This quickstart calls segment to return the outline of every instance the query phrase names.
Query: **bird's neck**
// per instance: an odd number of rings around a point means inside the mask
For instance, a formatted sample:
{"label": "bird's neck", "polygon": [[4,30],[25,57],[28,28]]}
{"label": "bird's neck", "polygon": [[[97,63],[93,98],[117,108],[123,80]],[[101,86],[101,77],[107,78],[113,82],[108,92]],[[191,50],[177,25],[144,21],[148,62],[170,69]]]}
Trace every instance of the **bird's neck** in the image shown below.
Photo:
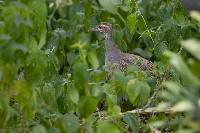
{"label": "bird's neck", "polygon": [[112,38],[112,32],[106,32],[108,33],[104,33],[105,42],[105,46],[106,52],[112,52],[110,51],[115,52],[120,52],[119,48],[117,46],[114,42]]}

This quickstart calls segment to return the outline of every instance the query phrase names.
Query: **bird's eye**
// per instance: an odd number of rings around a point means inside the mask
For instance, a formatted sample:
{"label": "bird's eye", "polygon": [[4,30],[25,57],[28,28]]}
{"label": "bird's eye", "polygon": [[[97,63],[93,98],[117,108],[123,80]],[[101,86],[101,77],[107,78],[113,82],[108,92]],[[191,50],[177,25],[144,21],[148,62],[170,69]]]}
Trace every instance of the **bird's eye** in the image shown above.
{"label": "bird's eye", "polygon": [[102,26],[97,27],[100,29],[102,29]]}

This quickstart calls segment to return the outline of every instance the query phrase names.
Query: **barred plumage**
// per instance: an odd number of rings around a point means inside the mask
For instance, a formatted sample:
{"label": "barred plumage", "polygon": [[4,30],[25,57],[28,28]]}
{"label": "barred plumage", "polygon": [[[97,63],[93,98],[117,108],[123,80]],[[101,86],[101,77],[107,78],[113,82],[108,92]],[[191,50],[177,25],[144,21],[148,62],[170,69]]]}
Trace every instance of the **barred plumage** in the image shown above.
{"label": "barred plumage", "polygon": [[105,57],[105,66],[109,76],[109,78],[112,74],[113,69],[118,69],[122,71],[122,72],[126,72],[129,64],[133,64],[139,67],[139,69],[144,70],[142,71],[147,71],[150,73],[152,73],[154,69],[154,64],[150,61],[144,58],[137,55],[126,53],[122,52],[117,46],[112,39],[112,25],[108,23],[103,23],[96,26],[96,27],[91,29],[91,31],[96,31],[104,33],[105,41],[105,46],[106,50]]}

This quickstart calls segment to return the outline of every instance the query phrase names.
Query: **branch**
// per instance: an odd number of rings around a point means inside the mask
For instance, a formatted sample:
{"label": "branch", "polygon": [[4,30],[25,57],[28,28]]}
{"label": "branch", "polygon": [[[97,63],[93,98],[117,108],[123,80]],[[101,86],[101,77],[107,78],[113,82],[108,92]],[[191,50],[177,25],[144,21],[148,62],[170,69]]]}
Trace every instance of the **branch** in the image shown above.
{"label": "branch", "polygon": [[168,75],[168,70],[167,70],[163,73],[165,74],[161,76],[159,80],[158,78],[156,82],[156,87],[152,96],[148,99],[147,104],[142,108],[145,109],[151,106],[152,102],[156,99],[158,94],[160,91],[162,87],[162,85],[161,87],[162,82],[166,80],[165,76],[166,76],[167,73]]}
{"label": "branch", "polygon": [[155,107],[149,107],[151,108],[141,109],[137,109],[125,112],[121,113],[120,112],[120,116],[122,116],[128,113],[137,114],[137,113],[141,114],[156,113],[163,113],[170,114],[180,112],[185,112],[183,111],[177,111],[171,108],[163,108],[163,109]]}
{"label": "branch", "polygon": [[[121,118],[122,117],[124,116],[124,115],[129,113],[134,114],[147,114],[160,113],[171,114],[178,113],[182,113],[186,111],[187,110],[175,110],[172,108],[171,107],[167,108],[162,108],[152,107],[148,107],[150,108],[142,109],[137,109],[129,111],[124,112],[119,114]],[[109,119],[113,117],[111,116],[107,116],[108,114],[104,112],[98,112],[100,111],[93,113],[93,116],[97,116],[101,119]]]}
{"label": "branch", "polygon": [[157,83],[156,88],[153,94],[149,99],[147,103],[143,108],[144,109],[148,108],[151,104],[156,98],[158,93],[159,93],[161,89],[161,85],[158,85]]}

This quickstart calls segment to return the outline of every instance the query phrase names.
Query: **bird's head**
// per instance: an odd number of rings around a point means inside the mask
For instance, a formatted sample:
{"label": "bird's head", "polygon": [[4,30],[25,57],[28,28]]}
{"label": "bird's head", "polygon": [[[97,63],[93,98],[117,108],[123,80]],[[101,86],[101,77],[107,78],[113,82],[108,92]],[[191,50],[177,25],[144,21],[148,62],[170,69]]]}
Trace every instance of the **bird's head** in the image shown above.
{"label": "bird's head", "polygon": [[107,33],[111,33],[112,29],[112,24],[108,23],[102,23],[98,25],[90,30],[91,31],[96,32]]}

